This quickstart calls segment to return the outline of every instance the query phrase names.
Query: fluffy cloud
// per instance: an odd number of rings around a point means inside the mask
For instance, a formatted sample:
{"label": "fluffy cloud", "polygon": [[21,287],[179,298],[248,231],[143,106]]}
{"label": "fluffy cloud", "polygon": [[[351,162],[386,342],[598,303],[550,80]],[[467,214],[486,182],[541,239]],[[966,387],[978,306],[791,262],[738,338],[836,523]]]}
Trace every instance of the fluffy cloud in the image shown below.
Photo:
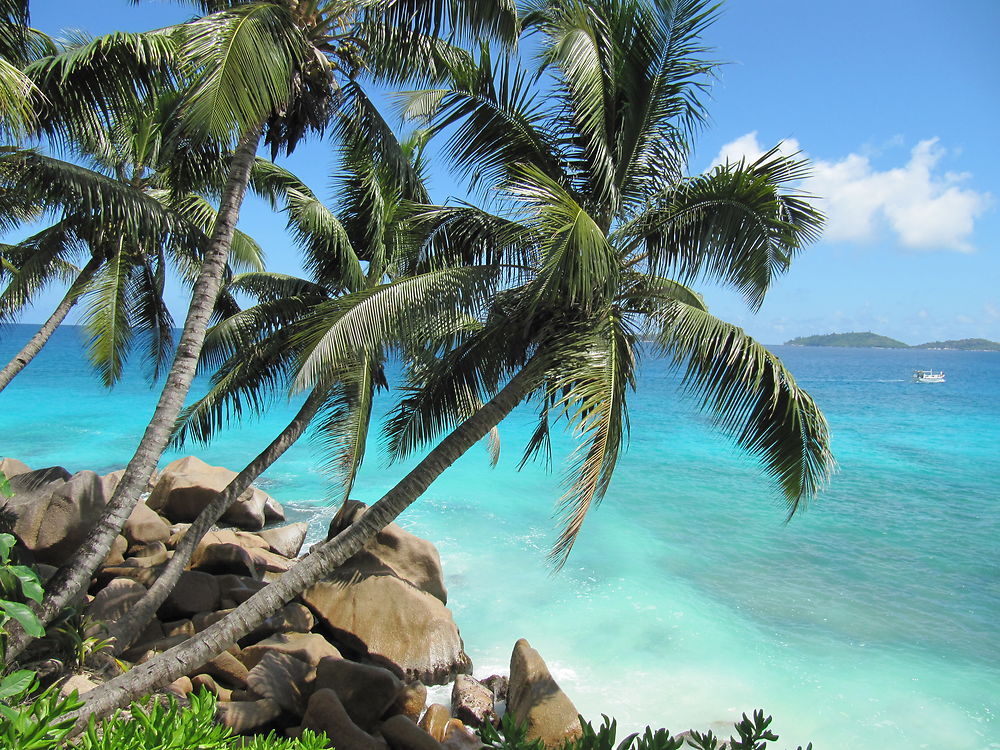
{"label": "fluffy cloud", "polygon": [[[813,173],[804,186],[807,191],[823,199],[821,206],[827,216],[825,238],[837,241],[864,241],[874,239],[881,226],[889,226],[904,247],[921,250],[947,249],[970,253],[973,249],[970,240],[976,219],[990,206],[991,196],[960,185],[969,175],[939,171],[937,167],[945,153],[936,139],[923,140],[912,149],[908,162],[902,166],[880,171],[873,167],[868,156],[851,154],[837,161],[813,161]],[[756,158],[764,153],[755,131],[740,137],[722,147],[713,164]],[[800,150],[799,143],[793,139],[780,142],[780,151],[786,155]]]}

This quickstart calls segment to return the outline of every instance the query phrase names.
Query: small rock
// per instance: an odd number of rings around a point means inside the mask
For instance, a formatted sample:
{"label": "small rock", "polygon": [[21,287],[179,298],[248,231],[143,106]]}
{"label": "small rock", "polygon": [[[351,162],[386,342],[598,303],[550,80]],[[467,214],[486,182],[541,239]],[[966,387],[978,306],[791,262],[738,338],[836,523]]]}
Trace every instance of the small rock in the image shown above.
{"label": "small rock", "polygon": [[540,739],[548,748],[560,747],[566,740],[581,737],[579,714],[575,706],[557,684],[540,655],[524,638],[515,643],[511,659],[507,711],[520,723],[526,726],[528,740]]}
{"label": "small rock", "polygon": [[143,502],[138,502],[124,525],[123,534],[131,545],[140,545],[155,542],[166,542],[170,537],[170,528],[157,513],[151,509]]}
{"label": "small rock", "polygon": [[332,689],[337,695],[352,721],[365,731],[373,731],[378,721],[395,701],[403,686],[400,680],[388,670],[341,659],[328,657],[321,660],[317,666],[316,681],[317,689],[323,688]]}
{"label": "small rock", "polygon": [[389,750],[386,742],[367,733],[353,723],[335,692],[328,689],[317,689],[311,697],[303,721],[303,728],[325,733],[334,747],[338,750]]}
{"label": "small rock", "polygon": [[280,633],[272,636],[252,646],[245,648],[242,652],[242,659],[247,668],[251,669],[258,664],[267,652],[274,651],[291,655],[314,667],[325,657],[341,658],[341,654],[335,647],[328,643],[323,636],[315,633]]}
{"label": "small rock", "polygon": [[252,732],[258,732],[273,723],[281,714],[281,707],[271,699],[262,699],[254,701],[226,702],[219,703],[217,707],[217,715],[219,722],[240,734],[248,734]]}
{"label": "small rock", "polygon": [[432,737],[439,742],[443,741],[448,722],[452,719],[449,708],[443,705],[434,703],[430,705],[419,722],[419,727],[425,731]]}
{"label": "small rock", "polygon": [[244,664],[229,652],[223,652],[193,671],[192,674],[204,673],[213,677],[228,687],[236,689],[245,689],[247,685],[248,670]]}
{"label": "small rock", "polygon": [[260,531],[256,534],[266,542],[272,551],[287,558],[294,558],[299,554],[308,529],[308,523],[300,522],[284,526]]}
{"label": "small rock", "polygon": [[193,685],[191,679],[185,675],[171,682],[164,691],[170,693],[179,698],[183,698],[194,691]]}
{"label": "small rock", "polygon": [[124,557],[129,545],[128,540],[123,536],[119,534],[113,542],[108,554],[102,566],[103,567],[118,566],[124,563]]}
{"label": "small rock", "polygon": [[198,613],[215,610],[219,606],[220,598],[220,591],[218,582],[213,575],[198,571],[185,570],[181,574],[177,584],[160,607],[159,614],[164,619],[186,618]]}
{"label": "small rock", "polygon": [[74,691],[81,696],[87,692],[97,687],[97,684],[86,676],[78,674],[73,674],[66,679],[59,687],[59,694],[63,697],[67,697]]}
{"label": "small rock", "polygon": [[194,692],[203,689],[207,690],[214,695],[221,701],[232,701],[232,691],[218,685],[214,679],[210,675],[200,674],[192,678],[191,681]]}
{"label": "small rock", "polygon": [[497,719],[494,708],[494,695],[489,689],[469,675],[458,675],[454,684],[451,697],[452,711],[455,718],[470,726],[479,727],[486,723],[497,724]]}
{"label": "small rock", "polygon": [[493,693],[495,701],[506,701],[508,697],[508,680],[507,676],[493,674],[480,682]]}
{"label": "small rock", "polygon": [[114,621],[120,618],[140,600],[147,591],[146,587],[134,580],[126,578],[115,578],[97,594],[87,609],[87,613],[92,620],[99,621]]}
{"label": "small rock", "polygon": [[390,715],[401,714],[415,722],[419,720],[425,709],[428,692],[426,687],[419,680],[404,685],[393,705],[387,713]]}
{"label": "small rock", "polygon": [[416,724],[413,720],[402,714],[398,714],[386,720],[381,726],[380,730],[383,736],[393,750],[442,750],[442,745]]}
{"label": "small rock", "polygon": [[442,745],[449,750],[479,750],[485,746],[475,733],[464,725],[459,719],[452,719],[447,723]]}
{"label": "small rock", "polygon": [[0,471],[9,479],[21,474],[31,473],[31,469],[24,463],[17,459],[5,457],[0,460]]}
{"label": "small rock", "polygon": [[316,668],[289,654],[269,650],[249,672],[247,679],[248,688],[257,695],[274,700],[285,710],[298,717],[302,717],[306,709],[316,675]]}

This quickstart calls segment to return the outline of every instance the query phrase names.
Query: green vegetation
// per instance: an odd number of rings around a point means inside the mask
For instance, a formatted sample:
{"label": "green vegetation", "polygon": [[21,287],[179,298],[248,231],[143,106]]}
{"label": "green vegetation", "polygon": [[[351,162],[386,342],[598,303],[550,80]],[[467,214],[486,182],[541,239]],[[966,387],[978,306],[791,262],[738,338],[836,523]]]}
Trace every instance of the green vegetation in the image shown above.
{"label": "green vegetation", "polygon": [[971,338],[967,339],[938,341],[917,345],[912,348],[927,349],[955,350],[976,351],[1000,351],[1000,343],[980,338]]}
{"label": "green vegetation", "polygon": [[847,333],[836,333],[795,338],[785,342],[785,345],[794,346],[820,346],[843,347],[880,348],[908,348],[907,344],[891,338],[870,332],[849,332]]}
{"label": "green vegetation", "polygon": [[1000,351],[1000,343],[980,338],[938,341],[911,346],[895,339],[870,332],[850,332],[798,337],[785,342],[788,346],[815,346],[905,349],[903,348],[979,351]]}

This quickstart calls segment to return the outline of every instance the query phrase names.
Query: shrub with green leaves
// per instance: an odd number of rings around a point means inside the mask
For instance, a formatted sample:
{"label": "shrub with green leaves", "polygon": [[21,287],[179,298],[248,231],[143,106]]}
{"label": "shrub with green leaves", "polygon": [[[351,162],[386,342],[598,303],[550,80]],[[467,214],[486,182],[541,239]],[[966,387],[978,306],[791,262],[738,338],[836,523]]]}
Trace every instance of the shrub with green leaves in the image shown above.
{"label": "shrub with green leaves", "polygon": [[[617,722],[603,715],[603,723],[596,729],[581,716],[581,737],[565,743],[560,750],[679,750],[685,746],[703,750],[765,750],[768,742],[778,741],[778,736],[770,728],[772,716],[765,717],[763,711],[757,710],[750,718],[745,714],[734,726],[737,736],[724,740],[715,737],[711,731],[705,734],[693,731],[687,736],[675,736],[667,729],[654,730],[647,726],[643,733],[633,733],[617,742]],[[526,727],[519,725],[509,713],[502,718],[499,730],[487,723],[480,730],[480,738],[489,750],[545,750],[541,740],[528,740]],[[812,750],[811,742],[805,750]],[[800,745],[796,750],[803,750]]]}
{"label": "shrub with green leaves", "polygon": [[167,703],[154,699],[141,703],[133,703],[129,711],[131,718],[120,712],[99,723],[91,720],[87,729],[71,747],[81,750],[237,750],[323,750],[330,746],[326,736],[306,730],[301,738],[295,739],[280,738],[273,734],[247,740],[233,733],[231,729],[215,721],[216,699],[210,692],[202,691],[190,696],[191,705],[182,709],[172,697]]}

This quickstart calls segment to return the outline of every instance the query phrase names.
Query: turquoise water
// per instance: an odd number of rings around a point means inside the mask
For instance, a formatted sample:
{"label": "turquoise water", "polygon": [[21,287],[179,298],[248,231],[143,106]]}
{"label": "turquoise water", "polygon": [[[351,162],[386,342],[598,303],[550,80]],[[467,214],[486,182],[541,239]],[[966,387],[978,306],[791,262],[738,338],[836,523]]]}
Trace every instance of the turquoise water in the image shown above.
{"label": "turquoise water", "polygon": [[[515,472],[521,444],[533,425],[532,414],[517,412],[502,425],[503,460],[491,471],[485,449],[476,449],[451,468],[400,521],[437,544],[443,557],[452,607],[479,676],[505,670],[513,642],[523,636],[539,649],[581,712],[594,719],[610,713],[628,730],[650,723],[679,731],[690,726],[722,728],[744,711],[760,706],[774,715],[781,748],[813,741],[817,750],[840,748],[1000,748],[1000,353],[775,348],[823,407],[831,423],[840,470],[826,494],[787,525],[771,485],[687,402],[676,397],[675,378],[657,359],[646,359],[632,404],[632,439],[604,505],[593,512],[565,570],[553,576],[544,557],[557,532],[551,518],[560,478],[533,467]],[[157,396],[136,372],[112,393],[104,392],[82,363],[77,330],[67,328],[0,398],[0,451],[38,467],[54,464],[106,472],[125,464]],[[313,448],[304,441],[269,471],[261,484],[296,513],[315,520],[313,536],[323,534],[328,493]],[[210,462],[240,469],[292,415],[287,406],[196,451]],[[406,466],[385,467],[375,440],[353,496],[372,502],[400,476]],[[917,385],[907,379],[914,368],[946,370],[946,385]],[[16,326],[3,330],[0,351],[5,360],[30,329]]]}

